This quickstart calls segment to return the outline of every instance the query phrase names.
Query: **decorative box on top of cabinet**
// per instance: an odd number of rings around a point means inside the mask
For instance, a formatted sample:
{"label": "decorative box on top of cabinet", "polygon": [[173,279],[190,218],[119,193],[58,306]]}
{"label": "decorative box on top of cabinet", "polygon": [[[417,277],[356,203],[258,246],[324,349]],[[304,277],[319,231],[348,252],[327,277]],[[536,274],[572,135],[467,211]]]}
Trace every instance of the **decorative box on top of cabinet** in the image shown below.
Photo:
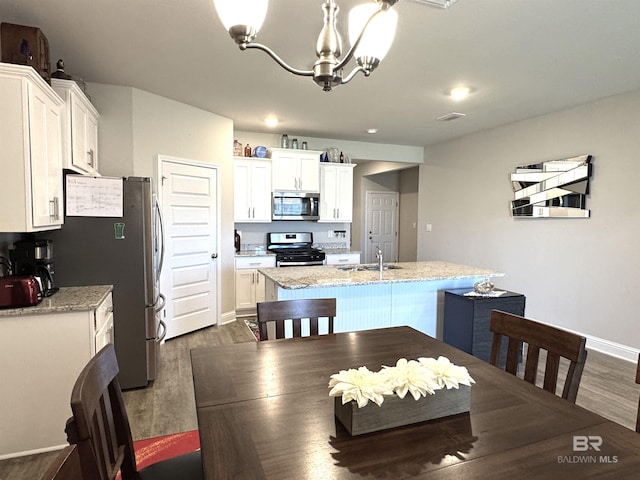
{"label": "decorative box on top of cabinet", "polygon": [[[491,310],[499,310],[518,315],[524,316],[526,297],[522,294],[508,291],[498,297],[480,296],[469,296],[463,294],[473,291],[468,289],[445,290],[444,307],[443,341],[485,361],[489,361],[492,341],[492,334],[489,329]],[[501,347],[500,364],[503,365],[506,358],[506,343],[503,339]]]}
{"label": "decorative box on top of cabinet", "polygon": [[2,151],[0,158],[0,169],[4,180],[0,193],[0,205],[5,206],[0,211],[0,232],[34,232],[59,228],[63,221],[63,189],[61,121],[63,101],[32,67],[0,63],[0,147]]}
{"label": "decorative box on top of cabinet", "polygon": [[63,167],[82,174],[98,175],[98,124],[99,114],[85,94],[74,81],[52,78],[51,83],[52,87],[65,102],[65,106],[62,111],[62,145]]}
{"label": "decorative box on top of cabinet", "polygon": [[356,164],[320,163],[320,191],[319,222],[352,222],[353,208],[353,170]]}
{"label": "decorative box on top of cabinet", "polygon": [[276,148],[271,148],[272,172],[272,187],[273,191],[295,191],[320,192],[320,151],[308,150],[300,150]]}
{"label": "decorative box on top of cabinet", "polygon": [[271,192],[272,172],[271,161],[267,159],[258,159],[235,157],[234,162],[234,221],[250,223],[270,223],[272,218],[271,205]]}

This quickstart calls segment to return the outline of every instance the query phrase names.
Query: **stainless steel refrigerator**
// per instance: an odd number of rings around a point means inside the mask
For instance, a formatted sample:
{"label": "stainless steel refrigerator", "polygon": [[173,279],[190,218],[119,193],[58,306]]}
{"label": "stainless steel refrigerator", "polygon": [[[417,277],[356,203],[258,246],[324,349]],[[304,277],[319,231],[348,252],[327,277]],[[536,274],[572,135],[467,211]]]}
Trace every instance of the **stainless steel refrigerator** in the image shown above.
{"label": "stainless steel refrigerator", "polygon": [[[106,284],[113,284],[114,322],[114,343],[120,369],[119,380],[122,388],[128,389],[146,386],[156,378],[159,348],[167,328],[159,317],[164,305],[164,297],[159,290],[159,281],[164,250],[163,246],[162,221],[158,204],[154,195],[150,178],[131,177],[122,179],[122,217],[74,216],[65,215],[65,222],[60,230],[38,234],[53,241],[53,258],[55,286],[72,286]],[[66,184],[66,198],[69,202],[69,180]],[[91,180],[100,186],[100,177]]]}

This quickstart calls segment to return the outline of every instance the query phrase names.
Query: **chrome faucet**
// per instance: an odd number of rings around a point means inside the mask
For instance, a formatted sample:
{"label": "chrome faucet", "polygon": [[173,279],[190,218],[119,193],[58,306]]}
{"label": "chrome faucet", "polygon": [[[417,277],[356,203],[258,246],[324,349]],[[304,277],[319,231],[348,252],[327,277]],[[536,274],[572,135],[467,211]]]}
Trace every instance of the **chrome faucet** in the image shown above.
{"label": "chrome faucet", "polygon": [[382,272],[383,270],[383,253],[379,246],[376,246],[377,250],[376,257],[378,259],[378,263],[379,271]]}

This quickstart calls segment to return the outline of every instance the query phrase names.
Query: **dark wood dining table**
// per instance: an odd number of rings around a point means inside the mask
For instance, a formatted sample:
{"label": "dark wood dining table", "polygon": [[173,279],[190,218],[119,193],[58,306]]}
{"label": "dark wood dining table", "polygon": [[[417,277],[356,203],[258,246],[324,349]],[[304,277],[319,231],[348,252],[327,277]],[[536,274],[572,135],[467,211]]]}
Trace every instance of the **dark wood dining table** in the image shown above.
{"label": "dark wood dining table", "polygon": [[[310,337],[198,348],[191,350],[195,396],[205,480],[233,479],[311,480],[358,479],[531,479],[640,478],[640,434],[547,392],[440,341],[407,326]],[[476,383],[471,387],[471,412],[358,436],[351,436],[334,416],[334,399],[328,396],[329,376],[344,369],[366,366],[371,370],[378,370],[384,365],[394,365],[399,358],[414,358],[447,356],[454,364],[466,366]]]}

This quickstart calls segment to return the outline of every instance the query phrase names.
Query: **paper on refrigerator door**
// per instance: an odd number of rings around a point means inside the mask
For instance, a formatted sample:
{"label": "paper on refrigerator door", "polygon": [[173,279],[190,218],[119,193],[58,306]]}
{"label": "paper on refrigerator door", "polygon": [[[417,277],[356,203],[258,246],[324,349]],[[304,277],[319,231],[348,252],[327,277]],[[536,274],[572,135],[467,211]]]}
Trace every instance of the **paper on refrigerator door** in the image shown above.
{"label": "paper on refrigerator door", "polygon": [[115,178],[109,177],[92,177],[80,175],[66,175],[66,216],[73,216],[96,217],[123,217],[123,179],[120,177]]}

